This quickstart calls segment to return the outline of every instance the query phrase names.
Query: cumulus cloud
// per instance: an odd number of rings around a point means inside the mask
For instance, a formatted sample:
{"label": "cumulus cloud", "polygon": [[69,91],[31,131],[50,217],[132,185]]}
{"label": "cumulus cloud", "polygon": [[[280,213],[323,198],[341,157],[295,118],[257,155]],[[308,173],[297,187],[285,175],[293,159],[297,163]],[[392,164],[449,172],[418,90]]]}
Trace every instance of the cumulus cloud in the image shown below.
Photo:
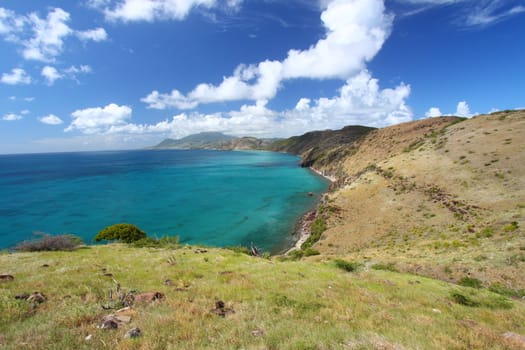
{"label": "cumulus cloud", "polygon": [[426,117],[438,117],[443,115],[439,108],[435,107],[431,107],[425,114]]}
{"label": "cumulus cloud", "polygon": [[19,85],[30,84],[32,80],[31,81],[31,77],[27,74],[25,70],[20,68],[16,68],[12,69],[11,73],[3,73],[0,81],[5,84],[12,85]]}
{"label": "cumulus cloud", "polygon": [[48,86],[49,85],[53,85],[56,80],[63,78],[63,75],[59,73],[57,69],[51,66],[44,66],[42,69],[41,74],[47,81]]}
{"label": "cumulus cloud", "polygon": [[76,36],[82,41],[93,41],[97,42],[104,41],[107,39],[107,33],[104,28],[95,28],[97,29],[93,29],[84,31],[78,31],[76,32]]}
{"label": "cumulus cloud", "polygon": [[466,101],[460,101],[457,106],[457,108],[455,114],[456,115],[460,117],[468,117],[466,118],[473,116],[473,115],[470,110],[469,106]]}
{"label": "cumulus cloud", "polygon": [[15,121],[19,120],[23,118],[21,115],[10,113],[11,114],[7,114],[2,117],[2,120],[7,121]]}
{"label": "cumulus cloud", "polygon": [[41,116],[38,120],[43,123],[45,124],[52,125],[59,125],[63,123],[62,119],[61,119],[57,116],[53,114],[49,114],[49,115],[42,117]]}
{"label": "cumulus cloud", "polygon": [[468,104],[466,101],[461,101],[457,103],[456,111],[453,113],[442,113],[440,109],[436,107],[433,107],[428,110],[425,115],[426,117],[449,116],[456,116],[468,118],[472,117],[480,113],[472,113]]}
{"label": "cumulus cloud", "polygon": [[77,76],[80,74],[84,74],[91,73],[92,71],[91,67],[87,65],[82,65],[78,66],[71,66],[67,68],[63,68],[59,70],[54,67],[50,66],[44,66],[42,69],[41,74],[46,80],[48,85],[53,85],[56,80],[62,79],[66,79],[77,80]]}
{"label": "cumulus cloud", "polygon": [[165,94],[154,91],[142,99],[150,108],[161,109],[169,108],[192,109],[203,103],[208,103],[241,100],[260,101],[274,98],[284,80],[301,78],[314,79],[337,79],[346,80],[359,73],[366,67],[366,63],[376,55],[389,35],[392,23],[392,16],[387,14],[382,0],[361,1],[357,0],[332,0],[320,15],[325,29],[325,36],[306,50],[290,50],[283,61],[266,60],[257,64],[247,65],[241,64],[235,70],[232,76],[225,77],[219,85],[205,83],[197,85],[192,91],[185,95],[178,90]]}
{"label": "cumulus cloud", "polygon": [[50,10],[45,18],[41,18],[37,13],[31,13],[27,15],[20,15],[10,10],[0,8],[0,35],[4,36],[6,40],[17,44],[22,47],[21,54],[25,59],[46,62],[52,62],[63,52],[66,38],[76,35],[82,41],[90,40],[95,41],[107,40],[107,32],[102,28],[91,29],[83,31],[77,31],[69,26],[70,18],[70,14],[60,8],[54,8]]}
{"label": "cumulus cloud", "polygon": [[124,105],[120,106],[114,103],[111,103],[104,107],[98,107],[79,110],[74,111],[71,115],[73,119],[72,123],[64,131],[70,131],[77,130],[86,134],[105,133],[113,126],[120,126],[126,124],[127,120],[131,118],[132,110],[130,107]]}
{"label": "cumulus cloud", "polygon": [[209,9],[221,5],[232,8],[238,7],[242,0],[228,0],[224,1],[214,0],[122,0],[118,1],[111,8],[110,1],[99,0],[91,1],[91,5],[97,8],[103,9],[107,20],[128,22],[137,21],[144,21],[151,22],[157,20],[182,20],[190,13],[193,8],[202,8]]}
{"label": "cumulus cloud", "polygon": [[[406,104],[406,100],[410,93],[410,87],[403,84],[393,89],[381,89],[378,80],[373,78],[366,70],[347,80],[336,96],[312,100],[305,98],[300,99],[294,108],[282,111],[269,109],[267,100],[259,100],[252,104],[243,105],[240,109],[224,112],[207,114],[196,112],[182,113],[155,124],[137,124],[125,121],[125,118],[115,118],[113,125],[106,124],[103,129],[106,134],[132,134],[136,135],[157,134],[178,138],[202,131],[218,131],[238,136],[279,137],[286,137],[299,134],[316,129],[338,129],[344,126],[354,124],[363,124],[379,127],[412,120],[412,112]],[[77,128],[84,133],[91,133],[91,128]]]}

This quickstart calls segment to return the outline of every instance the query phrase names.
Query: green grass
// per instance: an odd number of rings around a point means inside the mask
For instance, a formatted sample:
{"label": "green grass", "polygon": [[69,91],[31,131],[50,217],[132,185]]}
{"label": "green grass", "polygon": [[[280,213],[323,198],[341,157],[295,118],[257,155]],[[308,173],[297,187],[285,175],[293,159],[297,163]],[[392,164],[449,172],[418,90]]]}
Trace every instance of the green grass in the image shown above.
{"label": "green grass", "polygon": [[[149,248],[135,248],[120,244],[105,246],[93,246],[70,252],[21,253],[0,255],[1,273],[14,275],[14,281],[0,283],[0,349],[311,349],[363,349],[403,347],[409,349],[509,349],[501,335],[507,331],[525,335],[525,307],[521,301],[512,301],[487,290],[479,290],[421,277],[388,271],[360,268],[350,273],[343,272],[337,265],[360,266],[362,262],[306,261],[277,261],[252,257],[232,251],[208,248],[184,247],[177,249]],[[113,330],[97,329],[102,317],[115,311],[101,308],[109,303],[109,291],[115,289],[118,282],[123,293],[159,291],[165,295],[163,301],[133,306],[131,322]],[[16,294],[39,291],[47,297],[46,301],[33,307],[27,301],[14,299]],[[211,312],[219,299],[236,312],[222,318]],[[144,335],[136,339],[124,339],[125,331],[138,326]],[[475,307],[455,302],[453,293],[461,294],[475,303]],[[163,283],[169,278],[171,285]],[[469,326],[474,319],[476,326]]]}

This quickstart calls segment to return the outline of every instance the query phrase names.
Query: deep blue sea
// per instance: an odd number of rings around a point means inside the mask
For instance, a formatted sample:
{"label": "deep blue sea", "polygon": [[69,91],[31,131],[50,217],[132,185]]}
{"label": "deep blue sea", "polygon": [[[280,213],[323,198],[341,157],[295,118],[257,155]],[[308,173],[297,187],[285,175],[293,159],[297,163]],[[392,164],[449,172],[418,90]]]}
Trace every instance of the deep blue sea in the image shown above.
{"label": "deep blue sea", "polygon": [[[128,151],[9,155],[0,155],[0,248],[10,247],[23,240],[32,238],[35,232],[54,234],[71,233],[82,237],[86,243],[91,243],[96,233],[108,225],[125,222],[137,225],[150,236],[159,237],[166,235],[179,236],[182,243],[201,244],[215,246],[248,245],[252,242],[265,251],[278,252],[293,243],[292,231],[299,217],[316,204],[321,193],[327,189],[327,182],[307,169],[299,167],[299,158],[286,154],[253,151],[239,152],[195,150],[187,151],[170,150],[166,151]],[[315,196],[308,196],[308,192],[313,192]]]}

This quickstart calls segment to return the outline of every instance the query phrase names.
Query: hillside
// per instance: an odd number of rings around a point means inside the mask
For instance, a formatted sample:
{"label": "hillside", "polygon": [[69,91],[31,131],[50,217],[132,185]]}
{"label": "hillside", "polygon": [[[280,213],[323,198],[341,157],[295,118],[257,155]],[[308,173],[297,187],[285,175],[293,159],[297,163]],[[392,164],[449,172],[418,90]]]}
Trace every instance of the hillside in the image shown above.
{"label": "hillside", "polygon": [[217,132],[202,132],[204,133],[194,134],[177,140],[171,139],[166,139],[155,146],[148,148],[152,149],[164,150],[169,149],[202,149],[225,150],[262,150],[267,149],[270,144],[276,140],[274,139],[260,139],[252,137],[236,137]]}
{"label": "hillside", "polygon": [[338,178],[338,189],[327,195],[318,215],[328,224],[315,248],[326,256],[341,255],[351,259],[362,259],[394,265],[397,269],[454,282],[466,276],[480,279],[485,287],[501,287],[515,292],[525,288],[525,172],[525,111],[506,111],[465,120],[454,118],[435,118],[398,125],[373,131],[353,146],[355,150],[340,163],[324,165],[315,163],[312,165],[329,174],[336,167],[343,169],[343,175]]}
{"label": "hillside", "polygon": [[[312,235],[300,249],[267,259],[243,255],[240,250],[180,246],[176,248],[134,248],[119,244],[84,247],[71,252],[0,253],[0,347],[8,349],[381,349],[525,349],[525,137],[525,111],[506,111],[467,119],[453,117],[431,118],[378,129],[351,126],[338,131],[314,132],[262,146],[278,151],[297,153],[303,156],[303,164],[335,178],[331,191],[325,194],[314,215],[306,221]],[[238,138],[220,141],[227,145],[251,147],[258,139]],[[126,330],[139,327],[142,335],[134,339],[125,338]],[[113,314],[117,329],[99,328]],[[120,312],[119,292],[131,307]],[[35,291],[45,295],[43,303],[33,300]]]}
{"label": "hillside", "polygon": [[[522,302],[512,301],[494,293],[412,275],[359,266],[353,272],[342,269],[355,266],[325,259],[324,262],[267,260],[225,250],[184,247],[174,249],[130,248],[123,245],[85,247],[73,252],[21,253],[0,255],[1,273],[11,273],[13,280],[0,280],[0,347],[7,349],[289,349],[517,349],[521,346],[518,334],[525,334],[525,306]],[[139,328],[141,336],[133,339],[125,338],[126,331]],[[44,296],[25,301],[20,294],[38,292]],[[116,311],[126,305],[119,302],[119,292],[131,307]]]}

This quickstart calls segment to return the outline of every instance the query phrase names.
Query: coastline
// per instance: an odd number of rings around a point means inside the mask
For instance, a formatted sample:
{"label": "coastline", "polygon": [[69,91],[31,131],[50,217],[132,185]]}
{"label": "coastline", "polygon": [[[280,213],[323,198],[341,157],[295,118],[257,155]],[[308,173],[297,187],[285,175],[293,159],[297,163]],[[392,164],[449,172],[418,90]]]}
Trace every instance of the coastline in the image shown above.
{"label": "coastline", "polygon": [[[295,227],[294,231],[292,235],[298,237],[298,238],[294,245],[284,251],[283,255],[287,255],[295,250],[301,250],[302,243],[305,243],[311,234],[310,228],[312,224],[316,217],[317,208],[321,202],[321,199],[314,209],[310,210],[303,214],[297,223]],[[329,181],[332,184],[338,181],[336,178],[325,173],[319,170],[312,167],[309,167],[310,170]]]}
{"label": "coastline", "polygon": [[312,167],[309,167],[310,170],[314,172],[318,175],[328,180],[332,183],[333,183],[337,182],[337,178],[333,176],[328,175],[324,172],[316,169]]}

